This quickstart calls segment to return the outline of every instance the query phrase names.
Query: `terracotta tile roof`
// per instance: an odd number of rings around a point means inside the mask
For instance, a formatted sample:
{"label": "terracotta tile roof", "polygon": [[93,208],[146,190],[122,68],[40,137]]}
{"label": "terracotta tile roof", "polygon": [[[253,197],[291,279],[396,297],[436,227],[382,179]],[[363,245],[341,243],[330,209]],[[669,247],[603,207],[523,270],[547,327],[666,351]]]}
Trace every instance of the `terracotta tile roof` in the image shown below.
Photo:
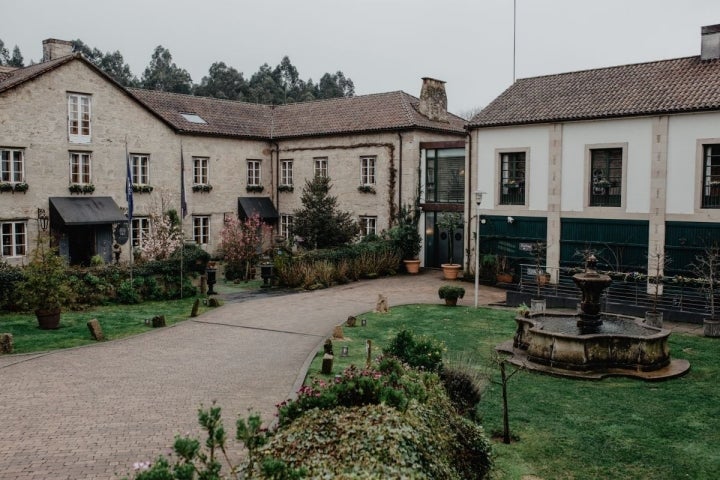
{"label": "terracotta tile roof", "polygon": [[[272,111],[269,106],[256,104],[156,91],[130,88],[129,93],[148,108],[157,114],[179,132],[193,133],[209,135],[258,138],[269,138],[272,125],[271,117]],[[197,115],[207,122],[206,124],[190,122],[182,116],[183,113]]]}
{"label": "terracotta tile roof", "polygon": [[[417,112],[418,99],[401,91],[352,97],[297,103],[272,107],[264,105],[138,89],[128,89],[132,95],[179,131],[187,133],[240,137],[271,138],[275,139],[418,128],[460,134],[464,134],[464,120],[450,114],[448,123],[431,121]],[[183,117],[181,113],[192,113],[200,116],[207,124],[192,123]]]}
{"label": "terracotta tile roof", "polygon": [[699,56],[567,73],[518,80],[470,121],[468,128],[635,116],[716,110],[720,110],[720,60],[701,61]]}
{"label": "terracotta tile roof", "polygon": [[4,72],[0,74],[0,93],[32,79],[45,73],[76,58],[81,58],[79,53],[58,58],[54,60],[40,63],[26,67],[17,69],[10,72]]}

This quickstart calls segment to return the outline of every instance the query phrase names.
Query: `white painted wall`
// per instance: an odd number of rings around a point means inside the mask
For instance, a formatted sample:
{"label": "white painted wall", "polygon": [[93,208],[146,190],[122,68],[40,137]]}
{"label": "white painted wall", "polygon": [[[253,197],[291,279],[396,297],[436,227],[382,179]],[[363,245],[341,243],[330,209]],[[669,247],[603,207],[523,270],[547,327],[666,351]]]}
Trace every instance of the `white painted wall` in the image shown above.
{"label": "white painted wall", "polygon": [[528,149],[530,154],[526,158],[526,176],[528,188],[526,195],[528,195],[528,210],[547,211],[548,199],[549,128],[547,125],[536,126],[502,127],[476,130],[475,145],[477,168],[478,190],[487,192],[487,196],[483,199],[482,210],[497,208],[499,198],[497,174],[499,166],[496,154],[497,149]]}
{"label": "white painted wall", "polygon": [[626,195],[624,211],[618,209],[618,213],[648,213],[650,202],[651,146],[652,138],[652,120],[648,118],[565,123],[563,127],[562,173],[562,211],[582,212],[586,209],[585,191],[588,187],[588,172],[586,172],[586,147],[589,145],[627,143]]}
{"label": "white painted wall", "polygon": [[667,214],[693,214],[695,210],[695,203],[700,194],[700,182],[702,171],[697,159],[697,150],[698,140],[705,139],[720,139],[720,113],[712,112],[711,113],[693,114],[671,116],[669,120],[668,135]]}

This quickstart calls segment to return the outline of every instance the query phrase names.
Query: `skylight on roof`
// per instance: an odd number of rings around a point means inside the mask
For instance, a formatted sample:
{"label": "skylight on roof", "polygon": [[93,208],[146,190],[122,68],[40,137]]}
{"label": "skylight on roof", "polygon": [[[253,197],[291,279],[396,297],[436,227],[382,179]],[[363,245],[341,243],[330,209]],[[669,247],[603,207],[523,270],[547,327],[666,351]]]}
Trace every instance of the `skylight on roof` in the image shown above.
{"label": "skylight on roof", "polygon": [[207,123],[203,118],[196,114],[190,113],[181,113],[182,117],[189,122],[199,124],[207,124]]}

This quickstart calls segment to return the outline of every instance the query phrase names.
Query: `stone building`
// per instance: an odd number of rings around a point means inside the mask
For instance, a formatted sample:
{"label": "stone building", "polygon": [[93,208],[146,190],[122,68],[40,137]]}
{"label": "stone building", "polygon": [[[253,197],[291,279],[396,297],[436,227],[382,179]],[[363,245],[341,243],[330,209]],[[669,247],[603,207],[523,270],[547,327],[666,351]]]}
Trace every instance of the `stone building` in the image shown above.
{"label": "stone building", "polygon": [[[426,233],[425,264],[436,265],[443,261],[440,236],[434,227],[435,218],[441,211],[463,211],[467,189],[464,120],[447,112],[444,82],[426,78],[419,99],[401,91],[277,106],[270,106],[122,87],[79,54],[73,53],[70,42],[50,39],[43,42],[44,62],[20,69],[0,71],[0,152],[3,161],[0,182],[0,252],[4,261],[24,263],[44,226],[71,263],[86,263],[96,254],[110,262],[113,242],[126,217],[126,158],[129,162],[134,187],[132,233],[133,242],[140,247],[148,231],[150,213],[174,209],[180,212],[181,190],[185,191],[187,214],[182,220],[185,236],[214,253],[225,218],[236,214],[242,217],[257,212],[283,236],[291,230],[293,211],[300,207],[300,195],[306,180],[316,175],[329,175],[341,209],[351,212],[362,225],[363,235],[388,229],[399,206],[414,202],[421,191],[425,211],[421,227]],[[129,250],[125,245],[121,257],[127,259]]]}

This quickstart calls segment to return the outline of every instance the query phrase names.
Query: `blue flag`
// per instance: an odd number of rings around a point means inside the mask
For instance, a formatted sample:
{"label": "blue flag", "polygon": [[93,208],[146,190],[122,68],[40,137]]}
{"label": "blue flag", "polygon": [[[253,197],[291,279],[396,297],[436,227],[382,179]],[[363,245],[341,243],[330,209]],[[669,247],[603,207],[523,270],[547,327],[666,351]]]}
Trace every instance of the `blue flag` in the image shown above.
{"label": "blue flag", "polygon": [[131,223],[133,215],[133,190],[132,173],[130,163],[130,158],[127,149],[127,143],[126,146],[126,166],[127,170],[126,177],[126,197],[128,212],[128,222]]}
{"label": "blue flag", "polygon": [[180,201],[181,205],[181,218],[185,218],[187,214],[187,206],[185,188],[184,160],[182,145],[181,146],[181,197]]}

